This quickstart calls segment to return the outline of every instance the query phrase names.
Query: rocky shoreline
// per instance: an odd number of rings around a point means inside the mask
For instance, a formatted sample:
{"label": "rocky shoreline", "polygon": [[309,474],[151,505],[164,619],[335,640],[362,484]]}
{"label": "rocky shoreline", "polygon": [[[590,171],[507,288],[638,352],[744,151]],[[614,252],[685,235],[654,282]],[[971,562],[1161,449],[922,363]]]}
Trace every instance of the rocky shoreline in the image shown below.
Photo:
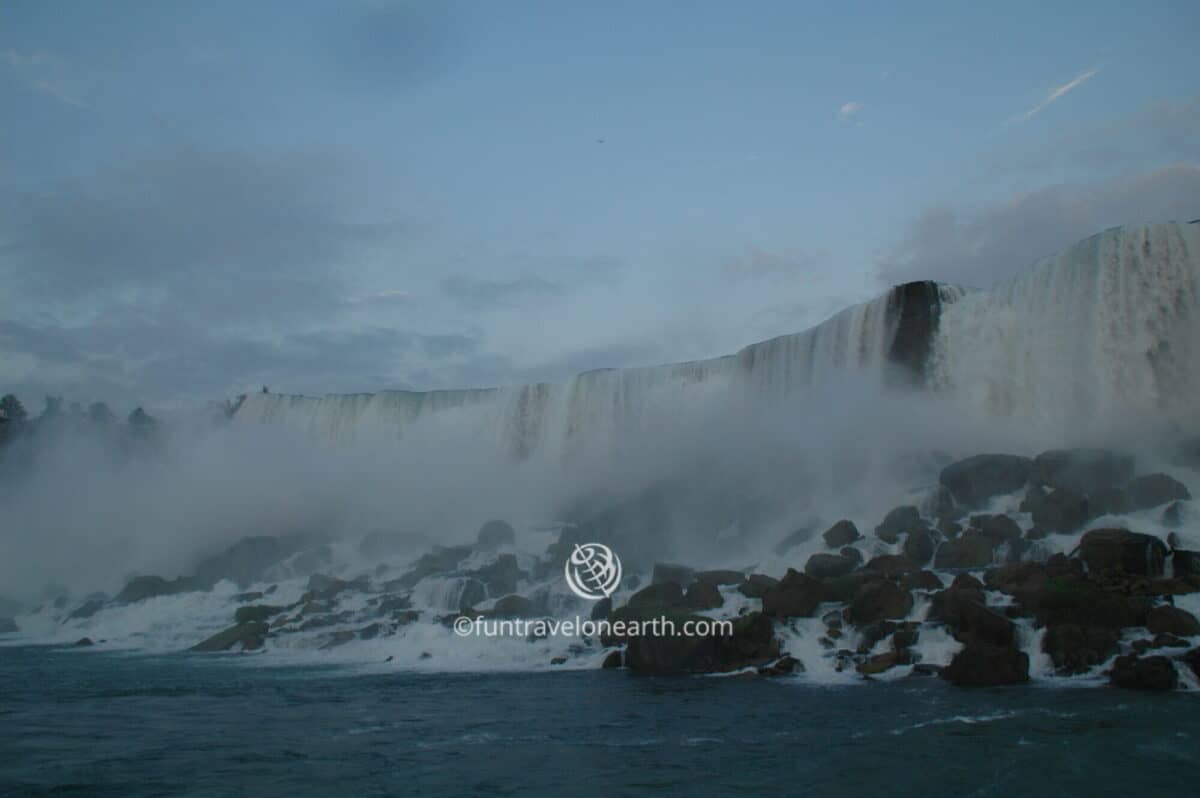
{"label": "rocky shoreline", "polygon": [[[1170,529],[1184,524],[1192,512],[1188,488],[1166,472],[1136,473],[1134,457],[1104,449],[1046,451],[1035,457],[988,453],[946,464],[920,503],[894,508],[866,533],[848,519],[790,535],[774,548],[780,578],[747,569],[702,570],[658,561],[643,580],[628,574],[614,598],[589,605],[563,593],[559,584],[567,552],[578,542],[591,540],[634,550],[629,525],[593,521],[564,527],[542,556],[517,556],[514,529],[503,520],[485,523],[473,545],[436,546],[400,571],[382,563],[364,574],[336,565],[330,545],[301,538],[250,537],[200,564],[191,575],[170,580],[155,576],[134,577],[114,599],[99,595],[57,607],[63,624],[85,623],[91,616],[160,597],[209,590],[226,579],[248,589],[233,597],[232,625],[194,644],[194,652],[259,651],[302,636],[305,647],[328,650],[361,640],[402,639],[417,623],[449,628],[458,618],[548,618],[581,612],[593,619],[623,620],[727,618],[733,621],[733,635],[706,637],[651,635],[578,639],[554,664],[575,660],[652,675],[721,673],[774,676],[804,673],[818,656],[834,670],[872,679],[902,673],[935,675],[962,687],[1019,684],[1031,679],[1031,656],[1048,658],[1054,676],[1103,675],[1115,687],[1160,690],[1183,689],[1200,677],[1200,622],[1174,599],[1200,593],[1200,552],[1188,549]],[[1164,535],[1145,534],[1105,521],[1128,513],[1157,514]],[[453,587],[453,609],[438,611],[416,597],[431,580]],[[368,560],[383,559],[403,541],[378,533],[361,541],[358,550]],[[309,574],[303,593],[293,601],[271,601],[278,589],[269,579]],[[929,661],[920,644],[927,634],[952,639],[955,649],[947,661]],[[801,656],[791,644],[798,635],[817,639]],[[1047,544],[1059,536],[1077,543],[1066,553]],[[1006,496],[1017,510],[996,513],[995,503]],[[0,632],[17,632],[14,620],[2,619]],[[799,547],[811,552],[801,563],[791,553]]]}

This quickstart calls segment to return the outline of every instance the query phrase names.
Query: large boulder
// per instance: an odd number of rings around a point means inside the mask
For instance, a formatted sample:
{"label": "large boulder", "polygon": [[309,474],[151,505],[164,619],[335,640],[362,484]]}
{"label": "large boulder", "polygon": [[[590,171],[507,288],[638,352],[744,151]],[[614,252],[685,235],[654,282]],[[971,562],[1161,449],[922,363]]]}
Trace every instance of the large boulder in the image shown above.
{"label": "large boulder", "polygon": [[1131,509],[1136,510],[1153,508],[1173,501],[1190,499],[1191,495],[1187,488],[1177,480],[1164,473],[1155,473],[1134,478],[1125,488]]}
{"label": "large boulder", "polygon": [[1119,688],[1162,691],[1173,690],[1178,684],[1178,675],[1174,665],[1170,659],[1164,656],[1139,657],[1131,654],[1117,658],[1110,673],[1110,683]]}
{"label": "large boulder", "polygon": [[979,514],[971,516],[970,520],[972,529],[990,540],[996,545],[1017,540],[1022,537],[1022,531],[1019,525],[1011,518],[1002,514]]}
{"label": "large boulder", "polygon": [[1048,628],[1043,639],[1043,649],[1051,658],[1058,672],[1064,675],[1070,675],[1084,672],[1106,661],[1119,651],[1120,635],[1115,629],[1091,626],[1082,626],[1074,624],[1061,624]]}
{"label": "large boulder", "polygon": [[515,531],[510,524],[502,520],[490,520],[482,525],[477,535],[476,547],[483,550],[494,550],[505,546],[512,545],[515,541]]}
{"label": "large boulder", "polygon": [[1043,498],[1034,502],[1031,510],[1033,523],[1039,528],[1052,532],[1063,533],[1073,532],[1083,526],[1092,517],[1088,497],[1074,488],[1056,488]]}
{"label": "large boulder", "polygon": [[652,584],[634,593],[627,602],[626,607],[644,609],[678,609],[686,606],[684,593],[678,582],[669,581]]}
{"label": "large boulder", "polygon": [[790,568],[786,575],[776,586],[765,591],[762,597],[762,610],[766,615],[777,618],[804,617],[811,617],[823,599],[824,590],[821,581]]}
{"label": "large boulder", "polygon": [[1150,609],[1146,618],[1146,625],[1150,632],[1156,634],[1167,634],[1184,637],[1200,635],[1200,622],[1191,613],[1173,606],[1162,605]]}
{"label": "large boulder", "polygon": [[485,585],[489,596],[501,596],[517,592],[520,581],[529,575],[519,567],[516,555],[509,553],[501,555],[491,563],[475,570],[466,572],[466,575],[479,581]]}
{"label": "large boulder", "polygon": [[490,617],[502,619],[523,618],[533,618],[541,615],[533,601],[523,596],[511,594],[497,600],[488,614]]}
{"label": "large boulder", "polygon": [[1033,461],[1030,476],[1030,482],[1056,489],[1064,489],[1087,494],[1093,493],[1101,489],[1119,487],[1132,479],[1134,471],[1134,457],[1123,453],[1102,449],[1077,448],[1073,449],[1052,450],[1039,454]]}
{"label": "large boulder", "polygon": [[1168,552],[1166,545],[1156,537],[1120,529],[1095,529],[1084,534],[1080,541],[1079,555],[1091,573],[1117,572],[1137,576],[1157,577],[1163,575],[1165,559]]}
{"label": "large boulder", "polygon": [[979,506],[995,496],[1014,492],[1022,488],[1027,481],[1033,464],[1029,458],[1005,454],[982,454],[955,462],[942,469],[939,478],[940,483],[949,490],[957,503],[970,507]]}
{"label": "large boulder", "polygon": [[874,557],[865,564],[864,570],[870,571],[890,579],[899,579],[905,575],[920,570],[920,565],[912,560],[906,555],[885,554]]}
{"label": "large boulder", "polygon": [[902,535],[912,530],[924,526],[917,507],[909,505],[895,508],[888,513],[880,524],[875,527],[875,534],[879,539],[892,544],[897,543]]}
{"label": "large boulder", "polygon": [[753,612],[733,620],[733,634],[729,636],[705,635],[684,635],[682,631],[686,622],[707,621],[699,616],[682,615],[670,618],[676,634],[644,634],[631,637],[628,641],[624,655],[624,665],[637,673],[654,674],[671,674],[724,672],[765,665],[779,657],[780,651],[771,620],[761,613]]}
{"label": "large boulder", "polygon": [[682,565],[663,563],[656,563],[653,568],[651,580],[651,584],[674,582],[684,588],[695,579],[694,569]]}
{"label": "large boulder", "polygon": [[855,595],[849,609],[850,620],[857,625],[863,625],[886,619],[901,619],[907,616],[913,607],[913,598],[909,592],[890,580],[884,579],[875,579],[861,586]]}
{"label": "large boulder", "polygon": [[848,520],[844,519],[837,522],[823,533],[823,538],[827,546],[831,548],[839,548],[855,542],[862,537],[855,524]]}
{"label": "large boulder", "polygon": [[934,565],[935,569],[973,569],[986,568],[992,564],[994,551],[994,541],[977,532],[970,531],[957,538],[943,542],[938,548],[935,554]]}
{"label": "large boulder", "polygon": [[158,576],[147,575],[133,578],[125,586],[115,599],[116,603],[127,604],[161,596],[165,596],[198,590],[202,587],[188,577],[181,577],[174,580],[167,580]]}
{"label": "large boulder", "polygon": [[764,574],[750,574],[742,584],[738,587],[738,591],[743,595],[749,598],[753,598],[762,599],[767,592],[775,588],[779,585],[779,580]]}
{"label": "large boulder", "polygon": [[1029,679],[1029,656],[1016,648],[990,645],[985,643],[970,643],[955,655],[950,664],[941,671],[940,676],[958,687],[983,687],[1026,683]]}
{"label": "large boulder", "polygon": [[919,566],[927,565],[932,558],[936,545],[932,534],[928,528],[918,527],[909,532],[904,543],[903,550],[906,557]]}
{"label": "large boulder", "polygon": [[1023,607],[1034,614],[1039,625],[1054,626],[1066,624],[1111,629],[1144,626],[1150,609],[1149,599],[1104,590],[1091,580],[1074,575],[1048,577],[1038,592],[1022,598]]}
{"label": "large boulder", "polygon": [[206,589],[223,580],[231,580],[243,589],[260,580],[268,569],[298,551],[305,543],[304,539],[297,537],[251,536],[242,539],[220,553],[202,560],[195,569],[194,578],[197,584]]}
{"label": "large boulder", "polygon": [[473,552],[472,546],[462,545],[450,547],[437,546],[417,560],[409,571],[399,578],[385,584],[384,589],[391,591],[396,591],[410,589],[427,577],[453,571]]}
{"label": "large boulder", "polygon": [[718,586],[735,586],[743,584],[746,580],[746,576],[740,571],[724,569],[700,571],[694,573],[695,581]]}
{"label": "large boulder", "polygon": [[687,607],[694,610],[707,610],[719,608],[723,605],[723,598],[718,587],[714,583],[697,581],[691,584],[685,593],[684,599]]}
{"label": "large boulder", "polygon": [[216,634],[195,646],[190,650],[200,652],[211,652],[226,651],[240,644],[243,651],[249,651],[261,648],[268,632],[268,624],[254,621],[239,624]]}
{"label": "large boulder", "polygon": [[804,572],[808,575],[818,579],[834,578],[846,575],[853,571],[857,565],[857,561],[839,554],[818,553],[811,556],[805,564]]}

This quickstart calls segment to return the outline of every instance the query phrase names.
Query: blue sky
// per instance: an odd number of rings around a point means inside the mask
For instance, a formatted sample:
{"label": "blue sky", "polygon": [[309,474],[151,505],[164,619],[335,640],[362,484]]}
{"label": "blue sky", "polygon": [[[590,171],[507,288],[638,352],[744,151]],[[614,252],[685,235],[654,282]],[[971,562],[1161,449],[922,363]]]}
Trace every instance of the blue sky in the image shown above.
{"label": "blue sky", "polygon": [[44,392],[129,404],[219,398],[261,384],[297,392],[453,387],[563,378],[580,370],[711,356],[810,325],[899,281],[929,277],[985,287],[1079,238],[1115,223],[1200,217],[1200,8],[1193,3],[932,4],[444,2],[135,3],[9,2],[0,12],[0,286],[0,391],[15,390],[35,405]]}

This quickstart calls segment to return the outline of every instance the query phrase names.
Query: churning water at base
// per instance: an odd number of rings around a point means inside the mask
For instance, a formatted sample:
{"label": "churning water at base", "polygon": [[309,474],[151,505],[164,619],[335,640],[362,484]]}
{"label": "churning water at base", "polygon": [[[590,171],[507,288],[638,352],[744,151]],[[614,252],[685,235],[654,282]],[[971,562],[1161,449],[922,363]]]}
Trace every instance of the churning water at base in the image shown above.
{"label": "churning water at base", "polygon": [[1200,715],[1193,700],[1172,695],[1028,687],[964,692],[929,677],[848,688],[808,686],[790,681],[731,678],[657,679],[610,670],[541,674],[364,674],[325,668],[245,668],[234,658],[90,654],[57,647],[0,648],[0,796],[46,795],[357,795],[688,796],[773,795],[1010,796],[1188,795],[1200,781]]}

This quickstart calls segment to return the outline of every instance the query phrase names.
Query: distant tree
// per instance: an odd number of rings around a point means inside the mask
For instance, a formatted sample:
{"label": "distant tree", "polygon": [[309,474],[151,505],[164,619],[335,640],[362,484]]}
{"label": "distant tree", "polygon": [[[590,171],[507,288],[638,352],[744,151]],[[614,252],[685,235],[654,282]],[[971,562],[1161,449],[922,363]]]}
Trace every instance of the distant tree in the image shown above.
{"label": "distant tree", "polygon": [[150,429],[158,423],[139,406],[128,416],[127,422],[130,426],[136,429]]}
{"label": "distant tree", "polygon": [[116,416],[104,402],[93,402],[88,409],[88,417],[92,422],[100,424],[108,424],[116,420]]}
{"label": "distant tree", "polygon": [[21,401],[13,394],[8,394],[0,398],[0,415],[6,418],[11,422],[21,422],[27,419],[27,413]]}
{"label": "distant tree", "polygon": [[62,410],[63,398],[46,395],[44,408],[38,420],[44,420],[56,418],[62,414]]}

